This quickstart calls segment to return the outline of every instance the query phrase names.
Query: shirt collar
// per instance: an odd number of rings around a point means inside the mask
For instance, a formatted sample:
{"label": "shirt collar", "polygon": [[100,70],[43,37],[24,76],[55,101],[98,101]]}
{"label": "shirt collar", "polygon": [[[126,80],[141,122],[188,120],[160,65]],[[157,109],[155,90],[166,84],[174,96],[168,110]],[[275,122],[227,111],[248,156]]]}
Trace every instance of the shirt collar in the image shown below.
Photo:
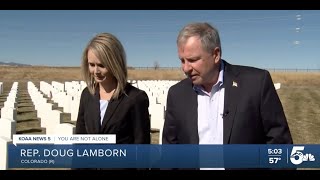
{"label": "shirt collar", "polygon": [[[223,81],[224,77],[223,79],[224,73],[224,63],[223,61],[219,61],[221,62],[220,65],[220,70],[219,72],[218,81],[216,82],[217,83],[212,86],[214,87],[216,86],[221,87],[223,85]],[[204,91],[203,87],[202,86],[194,85],[193,88],[196,92],[203,91]]]}

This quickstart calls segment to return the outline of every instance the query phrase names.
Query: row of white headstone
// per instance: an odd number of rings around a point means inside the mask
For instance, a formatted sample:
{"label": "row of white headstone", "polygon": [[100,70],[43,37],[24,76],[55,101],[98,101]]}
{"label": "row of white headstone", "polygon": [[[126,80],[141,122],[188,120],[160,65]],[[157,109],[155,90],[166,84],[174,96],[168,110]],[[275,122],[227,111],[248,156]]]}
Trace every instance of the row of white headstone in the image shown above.
{"label": "row of white headstone", "polygon": [[[79,107],[81,92],[87,86],[83,81],[79,82],[75,81],[71,82],[60,83],[54,81],[50,84],[46,82],[40,81],[40,91],[50,98],[53,102],[57,103],[59,107],[63,107],[63,112],[67,113],[71,113],[71,120],[76,121],[77,116]],[[162,128],[164,119],[164,113],[166,105],[166,98],[169,87],[178,82],[179,81],[130,81],[134,86],[139,88],[145,91],[149,98],[149,112],[151,116],[151,128],[160,130]]]}
{"label": "row of white headstone", "polygon": [[0,82],[0,96],[3,92],[3,82]]}
{"label": "row of white headstone", "polygon": [[46,102],[48,101],[39,90],[32,82],[28,82],[28,92],[34,105],[37,112],[37,117],[39,117],[41,122],[41,127],[46,129],[46,134],[49,135],[69,135],[74,134],[75,126],[69,123],[64,123],[62,122],[63,118],[62,119],[63,112],[62,112],[58,110],[53,110],[52,108],[53,104]]}
{"label": "row of white headstone", "polygon": [[4,170],[8,168],[8,163],[7,165],[8,159],[8,147],[12,142],[13,133],[14,135],[16,132],[16,128],[17,104],[17,100],[18,82],[14,82],[5,102],[3,108],[1,108],[0,129],[0,170]]}
{"label": "row of white headstone", "polygon": [[151,129],[155,129],[155,130],[159,131],[159,138],[158,140],[159,144],[162,144],[162,131],[164,123],[165,114],[166,108],[166,103],[168,91],[170,87],[178,82],[179,81],[167,80],[137,80],[134,86],[140,89],[145,91],[148,96],[149,100],[149,113],[151,116]]}
{"label": "row of white headstone", "polygon": [[[43,96],[36,86],[32,82],[28,82],[28,92],[34,105],[37,112],[37,117],[41,118],[41,127],[46,129],[46,134],[51,135],[69,135],[74,134],[75,130],[75,126],[71,124],[67,123],[62,123],[62,112],[57,110],[52,110],[52,103],[47,103],[47,99],[43,97]],[[10,92],[8,96],[4,106],[1,110],[0,133],[0,170],[7,169],[8,167],[7,160],[8,154],[8,145],[12,143],[12,137],[16,132],[16,118],[17,114],[16,110],[17,106],[17,96],[16,98],[17,90],[17,83],[14,83],[13,87]]]}
{"label": "row of white headstone", "polygon": [[80,98],[82,91],[86,86],[84,82],[82,81],[80,82],[78,81],[67,82],[63,83],[65,84],[54,81],[53,80],[52,84],[46,83],[48,82],[41,81],[40,84],[40,91],[50,98],[53,102],[58,104],[58,106],[63,108],[63,112],[72,114],[71,115],[71,119],[72,121],[76,121],[78,113]]}

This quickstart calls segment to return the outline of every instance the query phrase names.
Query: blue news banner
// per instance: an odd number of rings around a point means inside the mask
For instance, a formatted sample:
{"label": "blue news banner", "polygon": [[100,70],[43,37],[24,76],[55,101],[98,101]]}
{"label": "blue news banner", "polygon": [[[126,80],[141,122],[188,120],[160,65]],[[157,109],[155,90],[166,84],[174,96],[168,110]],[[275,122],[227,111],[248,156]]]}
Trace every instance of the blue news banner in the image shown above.
{"label": "blue news banner", "polygon": [[9,168],[206,168],[210,167],[215,168],[302,168],[320,168],[320,145],[130,145],[108,144],[86,144],[64,145],[40,144],[20,144],[16,146],[11,144],[8,148],[9,155],[8,158],[8,164]]}

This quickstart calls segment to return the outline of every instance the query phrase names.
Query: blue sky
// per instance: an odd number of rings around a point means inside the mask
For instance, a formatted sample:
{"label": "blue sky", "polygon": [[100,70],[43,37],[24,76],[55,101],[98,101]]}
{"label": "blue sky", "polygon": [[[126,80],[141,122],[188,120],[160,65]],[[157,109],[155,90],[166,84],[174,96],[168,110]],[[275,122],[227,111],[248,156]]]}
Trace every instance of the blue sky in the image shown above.
{"label": "blue sky", "polygon": [[156,60],[162,67],[179,67],[180,63],[177,53],[176,38],[179,31],[185,24],[197,21],[208,22],[217,27],[220,33],[222,46],[222,58],[233,64],[247,65],[262,68],[311,68],[320,69],[320,11],[284,10],[269,11],[265,10],[248,10],[225,11],[219,10],[202,11],[190,10],[181,11],[171,10],[145,10],[141,11],[133,10],[114,11],[110,10],[99,11],[61,10],[56,11],[50,10],[34,11],[28,10],[10,11],[0,10],[0,62],[12,62],[36,65],[61,66],[80,66],[82,52],[86,44],[96,33],[109,32],[117,36],[124,45],[127,55],[128,66],[139,67],[152,67]]}

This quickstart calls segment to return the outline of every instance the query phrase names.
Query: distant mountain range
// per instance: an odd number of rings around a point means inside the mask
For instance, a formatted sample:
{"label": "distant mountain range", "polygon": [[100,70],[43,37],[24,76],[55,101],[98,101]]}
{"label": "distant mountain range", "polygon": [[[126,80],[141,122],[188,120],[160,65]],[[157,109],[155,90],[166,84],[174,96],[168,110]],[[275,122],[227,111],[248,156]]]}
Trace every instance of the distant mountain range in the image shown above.
{"label": "distant mountain range", "polygon": [[0,62],[0,66],[31,66],[33,65],[25,64],[11,62]]}

